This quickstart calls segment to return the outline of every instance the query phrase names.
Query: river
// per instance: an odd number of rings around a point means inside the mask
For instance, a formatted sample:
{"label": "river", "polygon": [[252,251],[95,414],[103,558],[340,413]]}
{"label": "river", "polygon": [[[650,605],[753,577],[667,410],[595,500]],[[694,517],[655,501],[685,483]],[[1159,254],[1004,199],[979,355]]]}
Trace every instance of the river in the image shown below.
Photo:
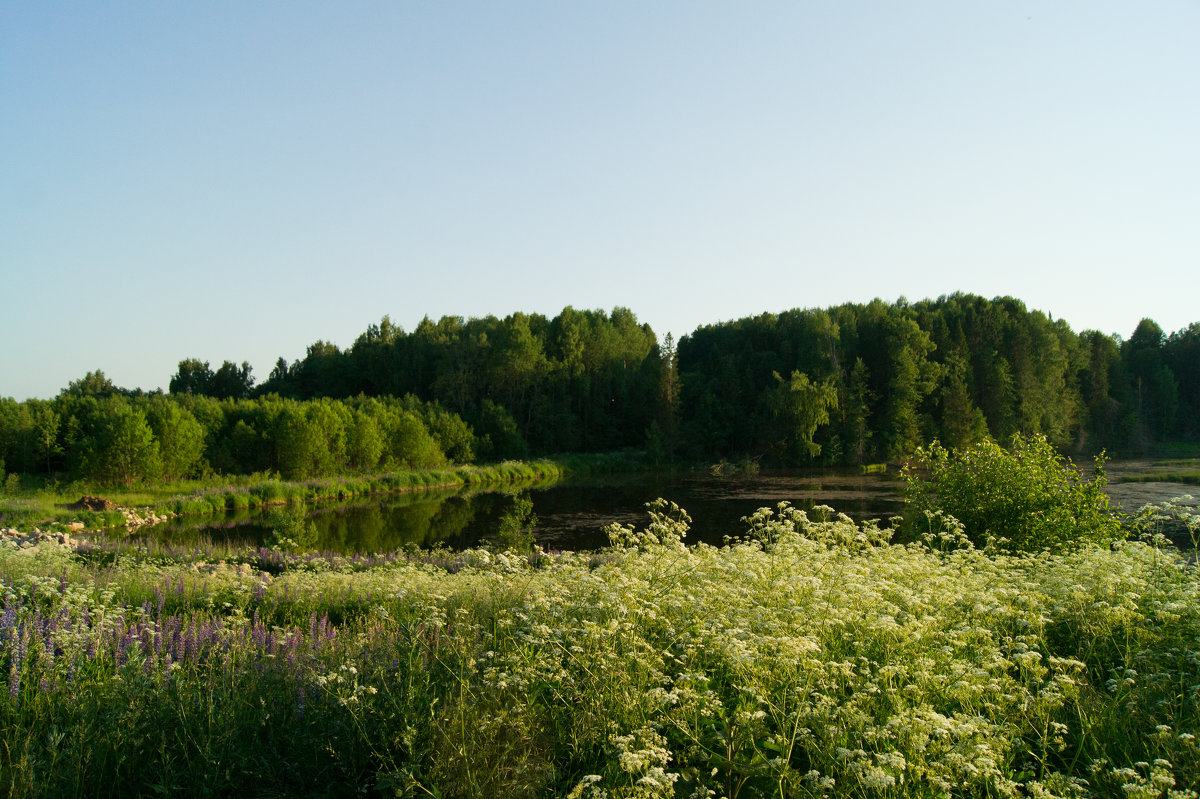
{"label": "river", "polygon": [[[760,508],[784,501],[804,510],[824,504],[860,522],[872,518],[886,520],[902,511],[903,484],[896,472],[864,475],[854,471],[763,471],[759,473],[717,476],[703,471],[672,474],[641,473],[478,491],[441,491],[375,496],[348,503],[317,503],[306,508],[315,530],[314,549],[345,554],[382,552],[407,547],[462,549],[494,542],[502,518],[513,511],[515,492],[530,498],[537,521],[531,531],[537,544],[547,550],[592,550],[608,545],[604,527],[614,522],[642,526],[647,522],[646,503],[660,497],[676,502],[693,518],[688,540],[720,545],[727,536],[740,536],[746,531],[741,519]],[[184,518],[143,530],[141,534],[180,543],[201,538],[258,546],[270,542],[274,523],[270,511],[240,511],[221,518]],[[1110,463],[1110,495],[1117,506],[1131,513],[1146,502],[1158,502],[1189,492],[1189,487],[1164,483],[1119,483],[1120,476],[1149,469],[1148,462]]]}
{"label": "river", "polygon": [[[320,503],[309,506],[309,516],[316,530],[315,549],[342,553],[379,552],[408,546],[465,548],[492,541],[504,514],[512,512],[514,492],[530,498],[537,521],[532,530],[535,541],[546,550],[596,549],[609,543],[603,529],[613,522],[643,526],[647,519],[645,504],[659,497],[674,501],[688,512],[693,521],[688,540],[717,544],[746,530],[740,519],[763,507],[786,501],[804,510],[823,503],[858,520],[890,517],[902,509],[902,484],[894,473],[864,475],[847,471],[765,471],[754,475],[714,476],[705,472],[621,475],[484,491],[428,492],[377,496],[348,503]],[[181,542],[201,538],[257,545],[269,542],[272,532],[270,513],[241,511],[219,519],[180,519],[145,529],[141,533],[162,540]]]}

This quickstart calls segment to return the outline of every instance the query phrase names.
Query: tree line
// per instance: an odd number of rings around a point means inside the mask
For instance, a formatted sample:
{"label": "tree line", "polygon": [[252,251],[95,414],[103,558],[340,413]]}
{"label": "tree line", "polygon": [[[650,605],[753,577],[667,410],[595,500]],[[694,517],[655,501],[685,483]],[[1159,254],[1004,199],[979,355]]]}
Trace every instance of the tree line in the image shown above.
{"label": "tree line", "polygon": [[473,461],[478,447],[486,450],[490,442],[480,439],[461,418],[436,404],[414,398],[362,397],[342,401],[325,398],[303,402],[274,395],[235,399],[201,395],[128,392],[117,388],[99,371],[73,383],[54,400],[0,400],[0,471],[67,475],[101,484],[126,485],[171,481],[208,473],[231,474],[277,473],[289,480],[379,470],[423,469]]}
{"label": "tree line", "polygon": [[859,464],[900,459],[931,439],[956,448],[983,440],[1007,441],[1013,434],[1044,435],[1059,449],[1081,454],[1104,450],[1125,455],[1144,452],[1167,442],[1200,442],[1200,324],[1167,336],[1154,321],[1144,318],[1127,340],[1093,331],[1073,332],[1068,325],[1013,299],[956,294],[922,302],[847,304],[823,310],[799,310],[763,315],[698,329],[679,343],[682,444],[689,455],[763,457],[771,461]]}
{"label": "tree line", "polygon": [[295,478],[395,467],[410,468],[557,453],[639,449],[656,463],[745,458],[768,465],[859,464],[898,460],[934,438],[951,447],[1040,433],[1063,451],[1137,454],[1170,442],[1200,442],[1200,323],[1169,335],[1148,318],[1126,339],[1071,327],[1013,299],[956,294],[911,304],[903,300],[771,313],[699,328],[675,343],[669,335],[662,341],[627,309],[581,311],[568,307],[555,317],[518,313],[505,317],[423,319],[411,333],[382,318],[346,349],[318,340],[293,364],[280,358],[264,383],[256,385],[248,363],[181,361],[166,394],[119,390],[96,371],[71,384],[54,400],[0,401],[0,470],[68,474],[108,482],[172,479],[193,474],[273,471]]}

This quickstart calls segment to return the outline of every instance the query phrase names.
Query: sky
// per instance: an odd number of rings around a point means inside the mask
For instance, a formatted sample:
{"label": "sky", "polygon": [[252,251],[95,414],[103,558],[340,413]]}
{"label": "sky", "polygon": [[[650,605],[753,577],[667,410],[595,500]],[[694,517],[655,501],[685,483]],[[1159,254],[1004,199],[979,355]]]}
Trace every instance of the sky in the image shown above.
{"label": "sky", "polygon": [[1147,316],[1169,333],[1200,320],[1200,2],[1039,2],[622,2],[427,2],[15,2],[0,3],[0,397],[48,397],[97,368],[121,387],[164,390],[181,359],[248,361],[261,382],[279,357],[295,361],[317,339],[345,348],[382,316],[411,331],[425,315],[473,317],[627,307],[661,336],[756,314],[881,299],[915,301],[956,292],[1013,297],[1072,326],[1126,336]]}

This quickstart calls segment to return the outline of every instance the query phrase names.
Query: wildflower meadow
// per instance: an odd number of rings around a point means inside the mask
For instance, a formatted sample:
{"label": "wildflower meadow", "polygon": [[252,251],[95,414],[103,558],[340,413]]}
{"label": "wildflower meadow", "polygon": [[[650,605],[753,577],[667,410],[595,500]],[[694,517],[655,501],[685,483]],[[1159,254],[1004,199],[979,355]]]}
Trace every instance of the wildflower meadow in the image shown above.
{"label": "wildflower meadow", "polygon": [[0,783],[11,796],[244,795],[315,796],[830,797],[1195,797],[1200,775],[1200,601],[1195,564],[1158,540],[1019,554],[975,548],[952,519],[918,542],[893,544],[889,531],[820,508],[808,514],[784,505],[759,511],[726,547],[686,546],[687,512],[659,500],[644,528],[612,527],[612,547],[594,553],[420,552],[353,558],[266,550],[238,552],[109,544],[75,551],[56,545],[0,550],[4,596],[0,624],[0,665],[8,683],[0,701]]}

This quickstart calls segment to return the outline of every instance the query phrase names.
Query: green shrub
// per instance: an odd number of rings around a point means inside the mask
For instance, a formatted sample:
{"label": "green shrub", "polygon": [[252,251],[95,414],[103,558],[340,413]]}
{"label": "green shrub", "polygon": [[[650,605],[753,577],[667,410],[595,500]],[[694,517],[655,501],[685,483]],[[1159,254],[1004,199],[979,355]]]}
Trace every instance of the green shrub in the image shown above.
{"label": "green shrub", "polygon": [[498,546],[502,549],[520,552],[528,552],[532,550],[535,542],[533,531],[539,521],[533,510],[533,503],[527,494],[513,494],[510,506],[501,516],[496,539]]}
{"label": "green shrub", "polygon": [[250,491],[261,499],[263,504],[268,504],[281,501],[286,498],[286,487],[282,482],[275,480],[270,480],[253,487]]}
{"label": "green shrub", "polygon": [[1097,456],[1092,480],[1086,480],[1078,468],[1056,452],[1044,436],[1014,436],[1009,450],[989,441],[965,449],[949,450],[936,442],[917,451],[914,462],[902,471],[907,484],[903,530],[908,538],[928,531],[924,529],[939,512],[950,515],[962,523],[971,542],[982,547],[994,538],[997,546],[1010,551],[1054,550],[1084,542],[1104,542],[1126,536],[1120,521],[1111,509],[1105,491],[1104,455]]}

